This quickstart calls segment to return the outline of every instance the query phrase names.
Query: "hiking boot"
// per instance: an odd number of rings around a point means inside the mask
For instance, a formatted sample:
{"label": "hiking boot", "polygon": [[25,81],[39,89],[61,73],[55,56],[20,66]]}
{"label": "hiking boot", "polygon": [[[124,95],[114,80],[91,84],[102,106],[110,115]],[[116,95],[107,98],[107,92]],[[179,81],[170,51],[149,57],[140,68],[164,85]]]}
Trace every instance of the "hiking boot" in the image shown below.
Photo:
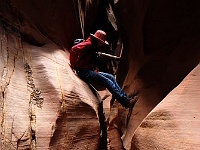
{"label": "hiking boot", "polygon": [[134,106],[138,100],[139,97],[138,96],[134,96],[129,102],[130,103],[125,106],[126,110],[127,108],[131,108],[134,107]]}

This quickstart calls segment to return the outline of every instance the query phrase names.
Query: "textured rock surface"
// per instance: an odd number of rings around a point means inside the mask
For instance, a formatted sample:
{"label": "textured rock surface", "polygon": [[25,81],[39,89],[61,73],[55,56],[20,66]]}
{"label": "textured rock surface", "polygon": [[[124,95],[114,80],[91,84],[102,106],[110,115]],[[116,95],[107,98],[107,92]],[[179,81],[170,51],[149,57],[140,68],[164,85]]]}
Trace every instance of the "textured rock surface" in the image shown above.
{"label": "textured rock surface", "polygon": [[100,126],[98,117],[99,101],[94,95],[86,84],[74,75],[68,63],[68,55],[54,44],[47,44],[42,47],[32,46],[25,43],[21,43],[19,37],[8,34],[5,34],[1,27],[1,48],[0,55],[1,59],[0,63],[1,81],[1,134],[2,138],[1,145],[1,149],[50,149],[77,149],[81,147],[84,149],[98,149],[100,138]]}
{"label": "textured rock surface", "polygon": [[162,100],[159,104],[145,119],[137,129],[133,138],[132,143],[132,150],[138,149],[142,150],[151,149],[164,149],[168,150],[175,149],[200,149],[199,145],[200,131],[199,127],[200,125],[200,116],[199,112],[200,102],[200,66],[198,65],[181,83]]}
{"label": "textured rock surface", "polygon": [[119,22],[120,28],[122,32],[122,38],[124,42],[124,59],[120,62],[118,79],[123,85],[125,90],[130,94],[139,91],[140,99],[135,108],[132,114],[131,119],[122,138],[124,146],[128,149],[130,148],[130,143],[136,129],[141,122],[149,113],[171,90],[176,87],[191,70],[199,64],[200,60],[200,53],[199,49],[200,33],[199,28],[200,22],[199,20],[200,12],[198,11],[200,7],[200,3],[197,1],[190,2],[186,0],[181,1],[167,0],[161,1],[157,0],[153,1],[135,1],[133,0],[132,3],[127,1],[119,1],[115,4],[116,16]]}
{"label": "textured rock surface", "polygon": [[[106,137],[105,132],[101,133],[103,120],[103,112],[98,99],[86,84],[74,75],[68,64],[68,52],[75,38],[85,37],[99,28],[107,31],[109,38],[108,40],[118,52],[121,43],[117,45],[118,37],[123,44],[123,51],[118,70],[117,79],[126,92],[131,95],[139,92],[140,99],[133,110],[130,120],[127,120],[128,111],[124,109],[116,102],[110,110],[110,97],[106,91],[99,90],[100,95],[104,102],[104,110],[108,126],[108,149],[132,149],[167,148],[164,137],[159,143],[152,144],[148,147],[149,143],[162,135],[170,138],[171,134],[157,127],[164,127],[168,131],[179,133],[180,137],[187,141],[185,147],[179,144],[173,149],[187,149],[193,145],[200,145],[196,138],[200,136],[196,134],[194,139],[187,138],[194,133],[189,128],[199,131],[195,124],[199,124],[198,115],[191,119],[193,112],[188,111],[189,106],[195,109],[199,104],[197,95],[199,91],[192,90],[192,88],[176,93],[177,89],[189,87],[193,85],[199,90],[199,82],[194,82],[191,74],[185,79],[189,72],[199,65],[200,59],[200,32],[199,28],[200,4],[198,0],[189,1],[185,0],[126,0],[108,1],[93,1],[89,0],[83,1],[62,0],[58,2],[49,1],[5,0],[0,0],[0,70],[0,91],[1,139],[0,144],[2,149],[8,148],[15,149],[35,148],[40,149],[58,149],[58,147],[65,149],[88,149],[103,149],[98,147],[100,142],[101,134]],[[186,106],[179,102],[182,94],[194,101]],[[146,128],[144,123],[149,123],[149,120],[157,122],[155,128]],[[159,113],[166,118],[171,118],[164,123],[160,118]],[[184,141],[170,140],[168,144],[179,143]],[[194,71],[195,77],[199,75],[199,66]],[[181,118],[180,126],[177,126],[177,118]],[[185,121],[194,121],[193,124],[184,124]],[[143,120],[141,125],[134,136],[135,131]],[[178,105],[177,111],[171,109]],[[154,132],[160,130],[161,135]],[[171,92],[178,84],[178,88]],[[160,112],[164,106],[168,107]],[[153,113],[146,117],[153,109]],[[146,136],[149,129],[150,135]],[[183,116],[186,112],[189,115]],[[171,125],[176,125],[173,129]]]}

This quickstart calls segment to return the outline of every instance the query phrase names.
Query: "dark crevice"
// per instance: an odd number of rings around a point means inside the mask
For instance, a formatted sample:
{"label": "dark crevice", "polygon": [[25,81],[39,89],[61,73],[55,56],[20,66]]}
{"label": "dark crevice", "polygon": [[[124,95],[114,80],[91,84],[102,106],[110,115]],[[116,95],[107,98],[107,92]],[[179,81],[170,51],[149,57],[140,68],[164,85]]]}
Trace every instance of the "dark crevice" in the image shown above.
{"label": "dark crevice", "polygon": [[8,20],[4,18],[1,18],[1,20],[2,26],[6,33],[11,33],[11,34],[19,37],[20,36],[19,33],[19,25],[15,24],[12,22],[11,22]]}
{"label": "dark crevice", "polygon": [[99,150],[107,150],[107,125],[104,113],[103,107],[103,103],[101,102],[99,105],[98,113],[99,115],[99,119],[101,132],[101,136]]}
{"label": "dark crevice", "polygon": [[[103,106],[103,102],[101,102],[99,103],[98,112],[99,120],[101,132],[100,141],[99,150],[107,150],[107,123],[105,118]],[[93,86],[89,85],[90,88],[93,93],[99,100],[100,102],[101,100],[101,99],[99,95]]]}

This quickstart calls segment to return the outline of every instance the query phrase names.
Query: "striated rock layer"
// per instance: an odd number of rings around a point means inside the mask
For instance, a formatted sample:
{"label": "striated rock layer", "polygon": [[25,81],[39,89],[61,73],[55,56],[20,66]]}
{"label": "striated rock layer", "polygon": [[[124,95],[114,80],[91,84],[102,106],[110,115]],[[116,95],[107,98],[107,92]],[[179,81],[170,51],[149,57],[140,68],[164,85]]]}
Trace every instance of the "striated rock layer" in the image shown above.
{"label": "striated rock layer", "polygon": [[199,115],[200,99],[200,65],[198,65],[181,83],[162,100],[156,108],[151,111],[149,115],[148,115],[137,129],[134,135],[132,142],[132,150],[138,149],[142,150],[151,149],[164,149],[168,150],[175,149],[200,149],[199,145],[200,131],[199,127],[200,125],[200,113]]}
{"label": "striated rock layer", "polygon": [[[200,60],[200,53],[199,49],[200,45],[200,32],[199,27],[200,23],[199,18],[200,14],[199,10],[200,6],[200,2],[196,1],[190,2],[186,0],[181,1],[167,0],[161,1],[157,0],[153,1],[135,1],[132,3],[124,1],[116,3],[117,13],[122,31],[122,36],[126,44],[127,52],[120,64],[119,70],[120,70],[118,78],[122,81],[125,90],[129,93],[140,91],[140,100],[132,114],[131,119],[127,128],[127,133],[124,134],[123,139],[124,146],[128,149],[130,148],[130,143],[136,129],[141,122],[160,101],[183,80],[185,76],[199,64]],[[125,64],[130,65],[123,71]],[[197,102],[192,104],[195,106],[199,103]],[[197,93],[191,93],[191,97]],[[122,17],[126,15],[126,19]],[[196,88],[200,88],[198,84]],[[121,11],[126,9],[126,11]]]}
{"label": "striated rock layer", "polygon": [[98,109],[99,109],[99,100],[96,98],[87,85],[74,75],[68,63],[68,55],[54,44],[47,44],[42,47],[32,46],[26,43],[20,42],[21,41],[20,37],[5,33],[1,27],[0,39],[1,41],[0,59],[1,85],[1,98],[0,96],[1,106],[1,149],[50,149],[77,149],[81,147],[84,149],[98,149],[100,140],[100,129]]}
{"label": "striated rock layer", "polygon": [[[199,83],[193,81],[192,74],[198,77],[198,66],[189,77],[185,78],[200,62],[200,20],[200,2],[196,0],[191,1],[185,0],[122,0],[112,1],[70,0],[50,1],[46,0],[40,1],[14,0],[0,0],[0,96],[0,123],[1,139],[0,143],[1,149],[105,149],[107,143],[109,149],[163,149],[174,143],[178,143],[173,149],[187,149],[200,144],[196,139],[200,136],[188,128],[193,128],[197,133],[199,124],[198,115],[192,115],[197,112],[199,90],[193,88],[199,89]],[[113,63],[118,81],[129,96],[139,93],[139,100],[130,117],[127,111],[116,102],[110,107],[110,97],[106,90],[99,90],[100,96],[96,94],[96,91],[92,90],[73,73],[69,65],[68,54],[75,38],[85,38],[97,29],[104,29],[108,34],[108,40],[117,55],[123,50],[120,62]],[[180,145],[184,140],[170,139],[169,143],[165,143],[165,137],[171,137],[171,133],[166,131],[174,132],[187,141],[186,146]],[[187,99],[181,95],[192,99],[192,103],[185,105]],[[104,114],[108,125],[106,137],[106,128],[104,122]],[[186,90],[176,93],[177,89],[181,89],[183,85]],[[188,120],[195,124],[185,125]],[[194,140],[187,137],[192,136],[196,134]],[[103,101],[104,110],[102,110],[101,98]],[[177,123],[177,118],[181,119],[180,124]],[[159,144],[154,140],[160,138]],[[178,105],[177,110],[171,109]],[[187,111],[193,107],[193,111]],[[153,122],[151,127],[149,120]],[[178,88],[173,90],[178,84]]]}

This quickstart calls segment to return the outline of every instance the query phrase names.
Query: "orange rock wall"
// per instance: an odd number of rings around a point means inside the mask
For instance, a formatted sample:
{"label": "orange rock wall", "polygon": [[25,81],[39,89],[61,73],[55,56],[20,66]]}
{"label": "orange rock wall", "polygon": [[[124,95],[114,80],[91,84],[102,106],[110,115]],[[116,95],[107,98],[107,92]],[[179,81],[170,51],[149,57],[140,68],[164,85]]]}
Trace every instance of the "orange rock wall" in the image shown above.
{"label": "orange rock wall", "polygon": [[[62,125],[70,125],[71,128],[75,129],[73,122],[74,118],[68,120],[64,117],[70,113],[71,116],[78,115],[77,109],[73,109],[74,105],[83,106],[87,105],[91,111],[88,112],[80,109],[80,115],[84,111],[85,117],[89,120],[88,125],[92,122],[94,126],[89,129],[91,131],[95,129],[94,136],[91,136],[89,131],[85,131],[84,135],[94,137],[94,143],[93,148],[97,148],[100,142],[100,126],[98,120],[98,101],[95,96],[91,93],[90,89],[73,74],[68,64],[68,52],[75,38],[84,38],[97,28],[105,29],[108,32],[110,44],[114,41],[117,32],[124,46],[122,56],[118,70],[117,79],[128,95],[139,93],[140,99],[135,108],[127,125],[126,119],[127,111],[120,109],[113,114],[115,123],[117,129],[111,132],[116,133],[117,140],[110,135],[109,138],[118,141],[110,146],[117,147],[124,147],[131,150],[131,142],[135,131],[140,124],[153,108],[159,104],[167,94],[177,86],[191,70],[199,64],[200,58],[200,33],[199,26],[200,26],[199,15],[200,2],[197,0],[191,2],[187,0],[165,0],[161,1],[157,0],[152,1],[146,0],[135,0],[127,1],[121,0],[110,2],[109,6],[112,6],[112,11],[108,10],[108,5],[107,1],[71,1],[73,0],[54,2],[44,1],[0,0],[1,34],[1,53],[0,58],[1,84],[1,115],[3,116],[1,120],[1,137],[4,139],[1,145],[8,146],[10,141],[14,141],[14,147],[21,146],[20,140],[20,136],[26,139],[22,146],[34,146],[33,138],[37,137],[34,133],[32,138],[27,138],[32,131],[29,128],[38,129],[37,133],[44,131],[46,136],[39,138],[44,140],[38,140],[38,145],[43,146],[45,140],[45,148],[52,145],[56,147],[60,143],[64,143],[63,148],[68,145],[75,149],[84,143],[71,140],[76,135],[82,134],[78,130],[74,130],[67,141],[63,140],[69,131],[67,127]],[[30,97],[32,92],[28,91],[27,82],[27,75],[34,79],[35,87],[39,87],[43,91],[48,90],[40,95],[44,98],[44,104],[45,108],[41,110],[36,107],[36,112],[38,117],[46,116],[48,127],[46,131],[41,121],[33,118],[30,122],[30,109]],[[56,115],[55,113],[61,109],[59,101],[63,101],[67,98],[68,103],[64,104],[64,111]],[[16,117],[13,106],[20,109],[21,105],[27,105],[22,107],[24,110]],[[25,121],[23,126],[19,127],[20,122],[15,122],[15,117],[19,121],[22,114]],[[30,66],[33,72],[29,73],[25,72],[24,66]],[[15,130],[18,126],[17,136],[11,134],[11,130]],[[72,88],[78,86],[82,88],[81,92]],[[85,129],[85,125],[81,121],[79,127]],[[78,102],[72,106],[74,99],[76,100],[78,94]],[[38,123],[38,127],[32,126],[36,120]],[[58,128],[55,131],[52,124],[56,124]],[[5,128],[5,122],[8,122],[8,128]],[[57,66],[53,70],[51,66]],[[89,140],[83,142],[88,144]],[[53,120],[49,121],[48,116]],[[80,96],[82,91],[84,96]],[[64,85],[60,88],[61,83]],[[63,130],[66,134],[62,134]]]}
{"label": "orange rock wall", "polygon": [[180,1],[169,0],[159,1],[134,1],[118,1],[115,6],[116,17],[118,21],[123,41],[125,43],[124,56],[120,64],[118,78],[121,82],[128,93],[134,93],[140,90],[140,102],[136,105],[135,110],[132,115],[132,119],[128,126],[127,131],[123,138],[124,144],[127,149],[135,130],[148,113],[175,87],[180,83],[183,79],[193,68],[199,64],[200,58],[199,44],[200,38],[200,32],[199,27],[200,23],[199,18],[200,12],[198,11],[200,7],[200,3],[197,1],[190,2],[186,0]]}

